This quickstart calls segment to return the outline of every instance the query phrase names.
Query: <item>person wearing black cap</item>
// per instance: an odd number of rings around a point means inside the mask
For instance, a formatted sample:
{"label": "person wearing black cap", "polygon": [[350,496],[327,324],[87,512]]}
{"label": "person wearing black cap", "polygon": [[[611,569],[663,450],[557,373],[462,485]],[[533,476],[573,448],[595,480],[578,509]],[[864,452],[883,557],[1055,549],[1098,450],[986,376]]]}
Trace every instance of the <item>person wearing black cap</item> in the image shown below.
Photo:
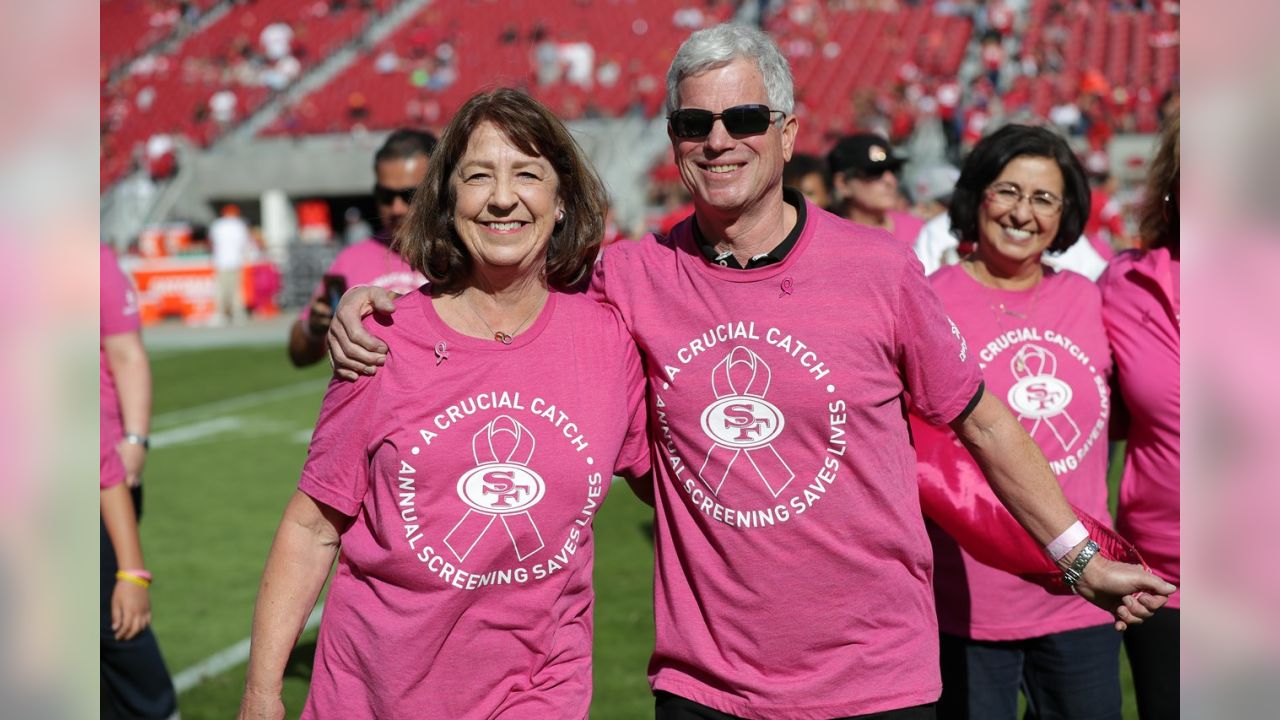
{"label": "person wearing black cap", "polygon": [[881,136],[871,133],[860,133],[843,137],[828,154],[827,159],[835,188],[836,202],[835,211],[846,219],[868,226],[885,229],[904,243],[913,244],[924,222],[911,214],[898,209],[901,198],[896,173],[904,162],[902,158],[896,156],[890,143]]}

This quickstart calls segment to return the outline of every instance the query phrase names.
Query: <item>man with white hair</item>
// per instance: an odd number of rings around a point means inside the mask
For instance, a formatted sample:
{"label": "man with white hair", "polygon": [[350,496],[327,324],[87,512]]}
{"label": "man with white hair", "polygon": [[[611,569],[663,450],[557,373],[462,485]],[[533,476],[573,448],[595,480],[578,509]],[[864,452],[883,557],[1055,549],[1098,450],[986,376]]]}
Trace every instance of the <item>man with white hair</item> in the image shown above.
{"label": "man with white hair", "polygon": [[[904,413],[908,404],[933,422],[951,424],[1015,517],[1041,545],[1068,548],[1059,564],[1083,597],[1115,613],[1118,628],[1150,616],[1175,588],[1140,569],[1098,556],[1093,541],[1077,535],[1075,518],[1042,454],[999,399],[985,395],[975,355],[941,309],[908,245],[879,230],[858,226],[811,205],[780,182],[797,134],[790,67],[767,35],[746,26],[722,25],[692,34],[674,58],[667,80],[668,131],[682,178],[694,198],[695,214],[666,236],[611,246],[597,264],[591,292],[617,308],[645,355],[654,461],[656,646],[649,667],[659,718],[932,718],[940,690],[937,627],[930,578],[933,559],[918,500],[915,456]],[[361,311],[390,307],[388,294],[366,290],[343,300],[329,340],[341,376],[373,372],[387,349],[360,328]]]}

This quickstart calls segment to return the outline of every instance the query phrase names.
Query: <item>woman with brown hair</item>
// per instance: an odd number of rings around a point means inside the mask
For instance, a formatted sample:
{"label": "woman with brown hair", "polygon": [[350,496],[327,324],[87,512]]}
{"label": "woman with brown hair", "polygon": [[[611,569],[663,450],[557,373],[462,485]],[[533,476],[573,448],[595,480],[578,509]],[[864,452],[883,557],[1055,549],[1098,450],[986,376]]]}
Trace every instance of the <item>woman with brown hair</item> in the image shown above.
{"label": "woman with brown hair", "polygon": [[[1136,545],[1155,573],[1180,586],[1180,255],[1179,236],[1180,120],[1176,113],[1167,119],[1148,175],[1140,222],[1141,249],[1118,254],[1098,282],[1102,295],[1103,318],[1115,363],[1118,400],[1111,436],[1127,440],[1116,528]],[[1177,717],[1179,697],[1179,624],[1180,592],[1174,592],[1165,608],[1142,626],[1127,629],[1124,640],[1132,670],[1139,714],[1144,719]]]}
{"label": "woman with brown hair", "polygon": [[473,96],[445,129],[394,246],[430,282],[396,301],[395,317],[369,318],[389,350],[381,372],[353,383],[334,380],[326,395],[298,488],[284,515],[268,559],[255,612],[252,647],[241,717],[284,717],[280,693],[286,660],[337,555],[338,567],[326,601],[305,718],[449,717],[460,718],[587,717],[591,691],[593,518],[615,474],[636,478],[649,472],[640,356],[615,313],[577,292],[589,272],[600,242],[606,200],[602,185],[563,125],[548,110],[521,92],[504,89]]}

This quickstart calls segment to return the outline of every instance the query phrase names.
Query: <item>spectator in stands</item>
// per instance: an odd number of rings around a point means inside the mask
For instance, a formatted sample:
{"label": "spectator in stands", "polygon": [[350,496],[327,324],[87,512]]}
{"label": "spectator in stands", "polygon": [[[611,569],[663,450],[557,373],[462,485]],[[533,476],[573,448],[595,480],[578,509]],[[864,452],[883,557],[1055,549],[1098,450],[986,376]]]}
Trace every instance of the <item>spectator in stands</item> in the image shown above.
{"label": "spectator in stands", "polygon": [[[908,403],[938,422],[949,422],[1037,542],[1048,546],[1076,520],[1043,456],[999,399],[983,391],[976,350],[950,324],[904,243],[816,208],[780,182],[798,132],[789,66],[768,35],[744,25],[725,24],[695,33],[679,48],[668,75],[669,137],[697,210],[668,237],[614,245],[597,262],[592,292],[617,309],[649,360],[654,465],[657,645],[650,666],[658,718],[756,717],[787,718],[838,717],[871,713],[884,720],[931,717],[940,690],[929,548],[919,511],[914,455],[903,410]],[[1174,589],[1138,567],[1095,558],[1091,541],[1079,537],[1061,563],[1085,568],[1080,593],[1116,613],[1118,629],[1149,616]],[[332,328],[336,362],[344,378],[397,362],[356,318],[376,299],[379,310],[389,310],[387,293],[363,288],[345,301]]]}
{"label": "spectator in stands", "polygon": [[259,39],[263,54],[269,62],[274,63],[290,55],[292,50],[291,45],[294,34],[293,30],[288,23],[277,21],[265,26],[260,34]]}
{"label": "spectator in stands", "polygon": [[212,119],[220,126],[224,128],[234,122],[236,118],[238,99],[233,89],[223,88],[214,93],[210,98],[208,105]]}
{"label": "spectator in stands", "polygon": [[145,569],[138,532],[142,501],[142,474],[149,445],[152,388],[149,361],[141,340],[138,299],[132,285],[117,264],[116,256],[105,244],[100,246],[100,421],[101,446],[100,633],[101,717],[167,719],[176,712],[176,693],[150,625],[151,612],[148,590],[152,576]]}
{"label": "spectator in stands", "polygon": [[1085,235],[1102,258],[1109,261],[1116,251],[1130,248],[1130,243],[1125,228],[1125,222],[1119,202],[1114,195],[1118,184],[1111,173],[1110,158],[1105,151],[1095,150],[1086,156],[1083,164],[1089,180],[1091,195],[1089,218],[1085,226]]}
{"label": "spectator in stands", "polygon": [[828,154],[827,159],[835,190],[835,208],[842,217],[863,225],[886,230],[905,244],[913,243],[923,224],[919,218],[898,209],[902,202],[896,173],[902,166],[903,160],[895,155],[892,146],[881,136],[869,132],[843,137]]}
{"label": "spectator in stands", "polygon": [[220,325],[230,318],[234,325],[244,324],[247,315],[243,287],[244,268],[248,262],[252,247],[252,239],[248,225],[241,217],[239,208],[233,204],[225,204],[222,209],[220,216],[210,224],[208,233],[212,251],[215,276],[215,294],[216,306],[213,324]]}
{"label": "spectator in stands", "polygon": [[[1096,285],[1073,272],[1055,272],[1041,264],[1044,252],[1062,252],[1079,237],[1089,212],[1089,188],[1081,165],[1066,142],[1048,129],[1010,124],[983,139],[965,162],[950,209],[951,226],[976,249],[957,265],[940,270],[929,278],[948,316],[973,348],[983,348],[984,377],[989,395],[1005,400],[1051,464],[1068,502],[1095,518],[1107,518],[1107,451],[1102,442],[1109,414],[1108,383],[1111,367]],[[1119,638],[1107,613],[1070,595],[1054,596],[1028,581],[981,564],[943,531],[930,527],[935,559],[934,584],[941,641],[942,694],[939,719],[1016,720],[1020,685],[1032,717],[1120,718]],[[982,472],[949,431],[913,417],[913,431],[922,475],[964,478]],[[1055,561],[1087,535],[1082,525],[1072,526],[1063,542],[1049,549]]]}
{"label": "spectator in stands", "polygon": [[[413,196],[426,174],[430,156],[436,145],[436,137],[429,132],[403,127],[391,133],[373,156],[375,181],[373,192],[381,224],[380,231],[371,237],[366,236],[343,250],[325,272],[326,276],[340,278],[342,286],[369,285],[387,288],[398,293],[407,293],[427,282],[425,277],[409,265],[391,245],[409,211]],[[332,317],[333,299],[327,294],[324,280],[317,284],[311,304],[305,307],[291,327],[287,346],[290,359],[296,367],[310,366],[324,357],[324,340]]]}
{"label": "spectator in stands", "polygon": [[[1176,110],[1161,132],[1157,153],[1148,174],[1140,227],[1141,249],[1118,254],[1099,281],[1102,297],[1103,316],[1116,366],[1117,407],[1111,436],[1127,440],[1116,527],[1134,542],[1154,571],[1176,583],[1180,578],[1180,252],[1179,235],[1180,123]],[[1151,625],[1127,629],[1124,640],[1131,667],[1139,715],[1142,720],[1179,717],[1179,681],[1180,593],[1176,593]]]}
{"label": "spectator in stands", "polygon": [[797,189],[811,202],[818,207],[828,210],[831,206],[831,179],[828,166],[824,159],[811,155],[797,153],[784,165],[783,180],[784,186]]}
{"label": "spectator in stands", "polygon": [[615,474],[638,478],[649,473],[643,369],[635,344],[618,316],[581,293],[601,241],[607,199],[603,186],[569,132],[550,111],[519,91],[502,89],[471,97],[448,124],[396,242],[410,266],[432,279],[429,286],[400,298],[400,312],[382,331],[394,359],[377,376],[329,386],[297,489],[284,514],[264,572],[256,610],[241,718],[282,717],[281,686],[289,654],[335,560],[339,563],[326,600],[304,718],[586,718],[591,697],[593,517]]}

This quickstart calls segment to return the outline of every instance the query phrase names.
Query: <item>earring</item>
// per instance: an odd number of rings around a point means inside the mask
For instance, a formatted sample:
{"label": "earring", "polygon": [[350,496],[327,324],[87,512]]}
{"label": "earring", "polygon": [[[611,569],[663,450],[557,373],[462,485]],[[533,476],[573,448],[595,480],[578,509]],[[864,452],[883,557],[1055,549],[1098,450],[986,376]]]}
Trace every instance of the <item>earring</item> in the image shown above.
{"label": "earring", "polygon": [[556,215],[556,224],[564,221],[565,214],[563,209],[558,209]]}

